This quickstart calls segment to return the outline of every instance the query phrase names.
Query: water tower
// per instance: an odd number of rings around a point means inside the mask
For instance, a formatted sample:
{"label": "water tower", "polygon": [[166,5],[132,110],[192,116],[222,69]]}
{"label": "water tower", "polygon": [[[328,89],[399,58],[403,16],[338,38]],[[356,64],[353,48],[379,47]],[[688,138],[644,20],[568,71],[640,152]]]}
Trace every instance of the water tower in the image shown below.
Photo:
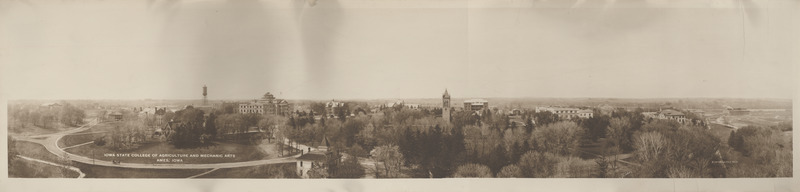
{"label": "water tower", "polygon": [[207,88],[205,84],[203,87],[203,104],[205,107],[208,103],[207,102]]}

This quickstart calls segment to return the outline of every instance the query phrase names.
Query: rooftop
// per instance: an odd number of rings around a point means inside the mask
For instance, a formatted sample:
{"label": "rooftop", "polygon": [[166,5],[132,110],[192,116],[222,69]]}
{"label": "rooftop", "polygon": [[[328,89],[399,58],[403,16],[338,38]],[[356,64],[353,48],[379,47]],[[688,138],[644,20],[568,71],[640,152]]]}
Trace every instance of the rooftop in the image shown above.
{"label": "rooftop", "polygon": [[465,100],[464,103],[488,103],[488,101],[484,99],[468,99],[470,100]]}

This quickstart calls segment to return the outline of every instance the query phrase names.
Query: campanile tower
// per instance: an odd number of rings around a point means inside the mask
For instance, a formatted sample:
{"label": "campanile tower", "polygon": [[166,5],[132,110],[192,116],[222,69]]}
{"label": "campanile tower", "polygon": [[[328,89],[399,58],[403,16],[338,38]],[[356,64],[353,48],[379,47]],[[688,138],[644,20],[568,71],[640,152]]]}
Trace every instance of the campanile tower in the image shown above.
{"label": "campanile tower", "polygon": [[442,109],[442,118],[446,121],[444,122],[450,123],[451,115],[450,96],[447,90],[447,89],[446,89],[442,97],[443,104]]}

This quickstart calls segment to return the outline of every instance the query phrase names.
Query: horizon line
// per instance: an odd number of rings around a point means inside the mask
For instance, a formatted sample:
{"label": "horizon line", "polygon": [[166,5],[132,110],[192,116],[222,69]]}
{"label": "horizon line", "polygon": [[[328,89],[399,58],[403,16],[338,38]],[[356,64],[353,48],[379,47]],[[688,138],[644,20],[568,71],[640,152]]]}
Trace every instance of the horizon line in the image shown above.
{"label": "horizon line", "polygon": [[[451,99],[478,99],[476,98],[485,99],[767,99],[790,100],[794,100],[794,98],[768,97],[451,97]],[[152,100],[159,101],[170,100],[193,101],[193,100],[202,101],[204,98],[142,98],[138,99],[124,98],[100,98],[102,99],[94,98],[87,98],[85,99],[9,99],[6,101],[45,101],[62,100],[66,101],[85,100],[107,100],[130,101],[137,101]],[[290,100],[309,101],[316,101],[339,100],[343,101],[354,100],[402,100],[406,99],[410,100],[429,99],[441,99],[438,97],[398,97],[394,98],[339,98],[323,99],[301,98],[275,98],[278,99]],[[257,100],[260,98],[226,98],[224,99],[208,99],[208,101],[220,101],[233,100],[237,101],[252,100]]]}

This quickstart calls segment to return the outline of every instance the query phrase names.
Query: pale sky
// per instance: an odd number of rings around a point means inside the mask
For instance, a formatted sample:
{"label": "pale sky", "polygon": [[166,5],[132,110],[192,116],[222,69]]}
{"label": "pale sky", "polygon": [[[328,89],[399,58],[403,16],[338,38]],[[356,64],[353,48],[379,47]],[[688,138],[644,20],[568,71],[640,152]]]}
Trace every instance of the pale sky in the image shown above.
{"label": "pale sky", "polygon": [[447,88],[453,97],[587,97],[656,98],[673,97],[792,98],[796,90],[800,45],[800,3],[790,0],[594,0],[445,0],[433,1],[411,0],[321,0],[314,3],[303,0],[161,0],[139,1],[117,0],[11,0],[0,2],[0,97],[12,99],[199,99],[202,85],[209,86],[209,99],[253,99],[269,91],[280,98],[305,99],[437,98]]}

